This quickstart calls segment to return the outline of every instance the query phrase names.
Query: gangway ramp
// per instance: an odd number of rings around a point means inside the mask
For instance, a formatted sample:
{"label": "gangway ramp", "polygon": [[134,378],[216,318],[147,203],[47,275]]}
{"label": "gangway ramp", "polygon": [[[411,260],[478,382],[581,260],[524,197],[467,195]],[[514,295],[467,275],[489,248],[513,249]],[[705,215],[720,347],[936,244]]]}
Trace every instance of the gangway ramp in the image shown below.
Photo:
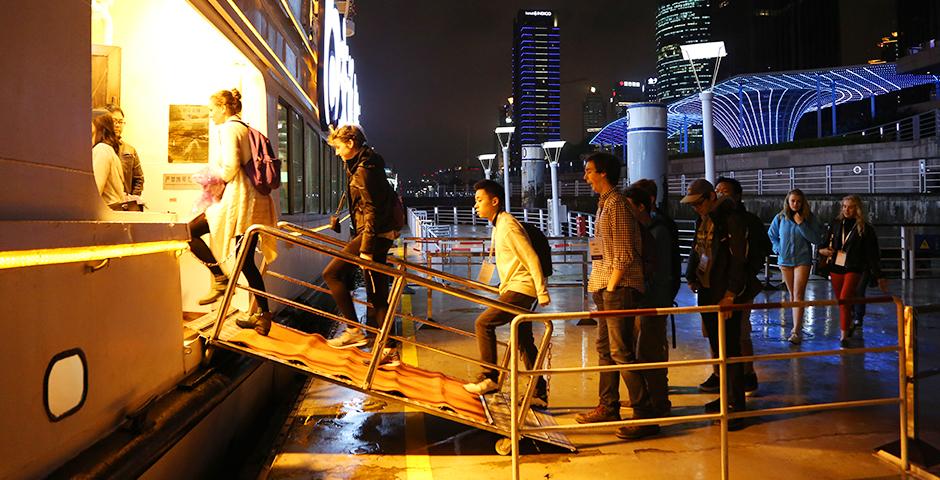
{"label": "gangway ramp", "polygon": [[[336,248],[334,239],[323,241],[318,234],[305,231],[303,237],[279,229],[255,225],[245,235],[271,235],[282,241],[295,244],[325,255],[341,258],[370,270],[385,273],[394,279],[390,294],[389,313],[380,330],[364,325],[359,327],[374,334],[370,352],[354,348],[337,349],[329,346],[320,334],[309,334],[275,323],[266,337],[251,329],[242,329],[235,324],[236,315],[229,314],[217,320],[214,331],[206,340],[209,345],[281,364],[315,377],[386,401],[397,402],[422,412],[508,437],[512,428],[508,396],[499,393],[481,396],[469,393],[462,386],[466,381],[442,373],[403,363],[394,366],[384,365],[372,367],[387,339],[393,339],[474,363],[478,361],[428,345],[422,345],[413,338],[393,336],[390,332],[398,303],[405,282],[413,283],[485,305],[524,313],[516,307],[407,272],[406,262],[399,260],[397,269],[350,255]],[[233,279],[230,283],[219,310],[226,311],[235,288],[240,288],[327,319],[346,322],[344,318],[312,307],[238,284]],[[577,450],[562,432],[538,432],[526,437],[573,451]],[[526,425],[533,427],[557,425],[550,413],[525,408]],[[505,371],[506,361],[490,366]],[[238,271],[245,260],[241,254],[238,261]],[[416,265],[426,275],[433,272]],[[442,274],[446,278],[454,279],[452,275]],[[423,320],[408,316],[417,321]]]}

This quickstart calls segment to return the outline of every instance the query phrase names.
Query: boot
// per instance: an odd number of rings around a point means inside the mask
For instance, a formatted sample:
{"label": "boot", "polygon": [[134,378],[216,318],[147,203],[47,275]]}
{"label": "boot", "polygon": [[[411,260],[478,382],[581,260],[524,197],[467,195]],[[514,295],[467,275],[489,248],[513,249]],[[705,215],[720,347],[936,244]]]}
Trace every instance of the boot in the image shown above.
{"label": "boot", "polygon": [[252,314],[246,319],[240,318],[236,320],[236,325],[242,328],[252,328],[260,335],[267,336],[271,328],[273,315],[269,312],[261,312]]}
{"label": "boot", "polygon": [[214,275],[213,283],[208,293],[197,301],[199,305],[207,305],[213,303],[224,295],[229,280],[226,274]]}

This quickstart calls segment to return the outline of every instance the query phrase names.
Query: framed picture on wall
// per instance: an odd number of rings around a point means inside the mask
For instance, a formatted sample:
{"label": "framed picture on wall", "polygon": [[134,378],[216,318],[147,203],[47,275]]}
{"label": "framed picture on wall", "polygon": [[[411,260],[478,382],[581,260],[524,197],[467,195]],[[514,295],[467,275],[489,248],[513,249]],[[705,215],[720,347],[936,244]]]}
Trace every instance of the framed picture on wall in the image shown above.
{"label": "framed picture on wall", "polygon": [[204,105],[169,105],[168,150],[168,163],[208,163],[209,116],[208,107]]}

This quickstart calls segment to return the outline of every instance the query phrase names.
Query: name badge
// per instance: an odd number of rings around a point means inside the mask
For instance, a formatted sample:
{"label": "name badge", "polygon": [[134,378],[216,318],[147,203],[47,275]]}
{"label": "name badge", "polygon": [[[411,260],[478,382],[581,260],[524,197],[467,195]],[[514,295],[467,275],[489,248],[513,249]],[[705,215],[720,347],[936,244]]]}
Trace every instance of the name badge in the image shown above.
{"label": "name badge", "polygon": [[496,269],[495,267],[495,263],[489,259],[485,259],[481,265],[481,266],[477,281],[481,283],[488,284],[492,281],[492,278]]}
{"label": "name badge", "polygon": [[846,258],[846,254],[844,251],[840,250],[836,252],[835,265],[844,267],[845,266]]}
{"label": "name badge", "polygon": [[594,237],[589,239],[589,252],[592,260],[600,260],[603,258],[604,248],[604,243],[602,237]]}

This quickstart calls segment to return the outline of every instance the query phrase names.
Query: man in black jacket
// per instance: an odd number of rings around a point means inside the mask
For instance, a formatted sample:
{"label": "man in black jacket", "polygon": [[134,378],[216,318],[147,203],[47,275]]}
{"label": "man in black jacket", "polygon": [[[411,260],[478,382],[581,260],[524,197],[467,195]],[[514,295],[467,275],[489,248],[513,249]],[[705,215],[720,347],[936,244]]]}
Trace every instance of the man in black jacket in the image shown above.
{"label": "man in black jacket", "polygon": [[[348,182],[346,193],[354,235],[343,251],[370,261],[386,263],[388,252],[401,227],[397,224],[393,210],[396,204],[393,191],[386,176],[384,159],[366,144],[365,135],[359,127],[347,125],[331,131],[328,141],[342,160],[346,169]],[[335,257],[323,271],[323,277],[343,317],[354,322],[358,322],[350,293],[345,280],[355,266]],[[367,298],[372,307],[367,313],[367,325],[377,328],[386,315],[388,308],[389,277],[383,274],[365,271]],[[348,348],[367,344],[365,333],[359,327],[347,326],[346,331],[327,343],[336,348]],[[393,348],[387,348],[382,355],[382,364],[397,364],[397,351]]]}
{"label": "man in black jacket", "polygon": [[[738,210],[734,200],[729,197],[718,197],[712,184],[704,179],[698,179],[691,184],[686,195],[680,202],[690,205],[700,217],[697,223],[695,238],[687,269],[686,276],[690,289],[698,294],[698,305],[727,305],[746,302],[760,289],[760,283],[747,266],[746,251],[746,222]],[[732,412],[746,410],[745,395],[742,379],[742,368],[740,363],[727,364],[727,381]],[[725,352],[727,357],[740,356],[741,311],[734,311],[729,320],[725,322],[726,330]],[[701,313],[713,352],[719,350],[718,317],[716,313]],[[718,412],[720,407],[719,399],[705,405],[706,412]],[[741,422],[733,422],[736,428]]]}

